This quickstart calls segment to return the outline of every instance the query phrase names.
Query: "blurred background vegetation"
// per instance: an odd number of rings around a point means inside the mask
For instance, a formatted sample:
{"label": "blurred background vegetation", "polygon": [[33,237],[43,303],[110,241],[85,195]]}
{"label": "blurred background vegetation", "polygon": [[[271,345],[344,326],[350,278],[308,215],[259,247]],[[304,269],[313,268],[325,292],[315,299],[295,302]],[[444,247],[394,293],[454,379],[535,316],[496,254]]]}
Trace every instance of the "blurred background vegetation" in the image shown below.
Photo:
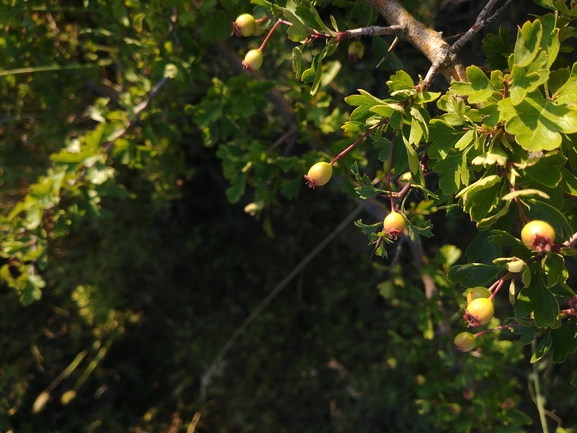
{"label": "blurred background vegetation", "polygon": [[[285,287],[255,319],[209,376],[205,374],[224,344],[276,285],[356,208],[349,169],[351,161],[379,168],[375,149],[363,148],[342,159],[335,184],[313,191],[306,188],[302,175],[319,156],[338,152],[356,139],[338,131],[350,110],[342,98],[360,88],[382,96],[388,76],[402,67],[414,77],[427,71],[428,64],[409,46],[401,44],[379,70],[372,49],[360,63],[349,63],[344,46],[330,60],[336,74],[313,98],[307,85],[295,80],[290,63],[291,44],[283,31],[276,31],[266,49],[263,71],[249,76],[239,66],[244,53],[262,40],[231,38],[231,23],[242,11],[264,16],[267,8],[234,1],[41,0],[0,0],[0,211],[5,217],[59,161],[50,157],[78,143],[89,143],[93,134],[128,129],[108,150],[97,177],[71,185],[60,201],[46,210],[48,215],[66,214],[64,222],[54,217],[44,228],[47,245],[41,298],[25,306],[16,290],[0,285],[0,432],[327,432],[542,431],[534,399],[545,397],[550,429],[577,427],[577,394],[568,383],[577,363],[570,359],[560,367],[546,360],[530,366],[526,349],[508,334],[482,341],[483,358],[460,354],[453,349],[451,335],[438,331],[438,322],[459,329],[464,326],[458,316],[461,289],[445,279],[446,269],[460,257],[473,237],[466,218],[433,217],[436,237],[423,243],[425,262],[417,262],[407,241],[402,241],[387,261],[369,259],[372,249],[351,223]],[[404,3],[418,18],[449,36],[467,30],[485,2],[430,0]],[[345,29],[382,21],[361,2],[316,2],[324,19],[332,15]],[[540,8],[515,1],[487,32],[504,25],[512,30]],[[445,308],[423,294],[421,274],[431,275],[440,292]],[[464,61],[483,65],[480,34]],[[162,87],[139,117],[133,113],[160,81]],[[0,258],[2,269],[15,273],[14,264]],[[378,212],[360,214],[364,221],[377,221]],[[381,41],[362,41],[379,52]]]}

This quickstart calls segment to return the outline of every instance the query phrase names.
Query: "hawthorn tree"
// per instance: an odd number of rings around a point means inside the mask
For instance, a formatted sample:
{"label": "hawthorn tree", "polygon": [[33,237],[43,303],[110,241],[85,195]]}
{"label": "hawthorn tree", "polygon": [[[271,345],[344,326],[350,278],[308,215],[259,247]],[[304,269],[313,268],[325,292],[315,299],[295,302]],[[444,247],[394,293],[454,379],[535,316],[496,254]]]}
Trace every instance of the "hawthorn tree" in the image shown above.
{"label": "hawthorn tree", "polygon": [[[411,398],[416,412],[440,431],[523,431],[530,420],[519,406],[519,379],[510,377],[501,365],[522,363],[523,345],[530,345],[535,403],[543,431],[548,430],[547,403],[541,397],[538,362],[547,359],[562,364],[577,348],[576,254],[577,232],[577,68],[573,52],[575,1],[538,0],[540,12],[521,22],[493,29],[515,2],[490,0],[475,10],[474,19],[460,35],[443,35],[426,23],[428,3],[408,11],[398,0],[321,2],[255,0],[251,3],[199,2],[149,6],[134,2],[95,3],[76,8],[22,4],[12,5],[3,29],[2,91],[8,101],[3,106],[7,148],[1,154],[5,188],[1,215],[2,283],[16,293],[24,306],[43,302],[41,295],[59,284],[51,268],[70,238],[88,220],[100,225],[115,212],[114,205],[145,195],[156,210],[179,198],[184,181],[194,181],[199,165],[191,160],[198,142],[215,153],[221,161],[230,204],[242,203],[246,213],[262,221],[263,230],[272,237],[271,208],[306,195],[320,202],[333,193],[359,203],[346,223],[364,210],[367,215],[353,223],[369,240],[363,259],[381,267],[383,280],[373,289],[396,311],[386,339],[387,353],[374,369],[380,375],[406,367],[414,378]],[[99,365],[133,316],[97,306],[105,298],[85,280],[66,295],[94,333],[92,349],[84,348],[35,400],[33,411],[41,412],[54,389],[92,352],[92,360],[74,386],[60,396],[63,405],[74,399],[88,376]],[[199,401],[203,404],[215,389],[230,349],[266,306],[323,248],[317,248],[278,285],[208,360],[200,380]],[[464,250],[444,241],[444,234],[470,224],[475,234]],[[483,62],[464,64],[463,51],[475,46],[482,32]],[[412,48],[429,61],[427,66],[403,57]],[[196,424],[206,406],[194,406]],[[29,49],[41,33],[44,46]],[[13,397],[6,400],[7,410],[18,406]],[[577,372],[565,381],[577,386]],[[426,374],[415,374],[426,360]],[[49,72],[51,87],[42,78]]]}

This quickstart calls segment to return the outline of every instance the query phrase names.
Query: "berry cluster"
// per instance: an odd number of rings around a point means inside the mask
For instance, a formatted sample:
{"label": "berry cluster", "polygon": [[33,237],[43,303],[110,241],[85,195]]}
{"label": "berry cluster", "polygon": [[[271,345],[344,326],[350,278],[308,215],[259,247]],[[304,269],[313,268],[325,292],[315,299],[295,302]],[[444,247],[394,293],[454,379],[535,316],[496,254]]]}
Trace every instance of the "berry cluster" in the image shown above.
{"label": "berry cluster", "polygon": [[[257,36],[261,35],[264,31],[260,24],[264,20],[268,19],[268,17],[261,20],[256,20],[252,14],[245,13],[238,16],[236,20],[233,23],[233,34],[237,36],[244,37]],[[247,71],[252,72],[260,69],[263,63],[263,56],[262,52],[266,43],[268,37],[259,49],[252,49],[247,52],[242,63],[243,66]]]}
{"label": "berry cluster", "polygon": [[[505,280],[511,277],[526,266],[525,262],[520,260],[511,262],[513,265],[508,267],[509,271],[507,274],[498,280],[488,289],[484,287],[476,287],[467,291],[467,307],[463,316],[469,327],[475,327],[482,326],[490,322],[494,315],[494,307],[493,300]],[[544,221],[538,220],[534,220],[527,223],[523,228],[521,232],[521,239],[525,247],[538,253],[532,260],[534,260],[546,252],[551,252],[555,236],[555,232],[552,226]],[[480,332],[476,334],[466,331],[457,334],[453,341],[455,345],[460,351],[467,352],[473,350],[476,344],[476,338],[485,333],[502,327],[498,327]],[[515,266],[518,262],[522,266]]]}
{"label": "berry cluster", "polygon": [[[259,36],[265,32],[262,26],[261,28],[261,23],[271,18],[274,15],[270,15],[261,19],[257,19],[251,14],[245,13],[238,16],[232,24],[234,35],[241,37]],[[263,51],[268,40],[279,24],[290,26],[293,24],[279,18],[273,26],[272,26],[262,44],[259,48],[248,51],[242,63],[244,68],[250,72],[260,69],[263,63]],[[365,50],[364,45],[359,41],[352,41],[348,47],[348,57],[353,62],[357,62],[364,57]],[[317,38],[329,39],[333,36],[316,33],[307,40]],[[339,42],[346,32],[340,32],[336,38]]]}

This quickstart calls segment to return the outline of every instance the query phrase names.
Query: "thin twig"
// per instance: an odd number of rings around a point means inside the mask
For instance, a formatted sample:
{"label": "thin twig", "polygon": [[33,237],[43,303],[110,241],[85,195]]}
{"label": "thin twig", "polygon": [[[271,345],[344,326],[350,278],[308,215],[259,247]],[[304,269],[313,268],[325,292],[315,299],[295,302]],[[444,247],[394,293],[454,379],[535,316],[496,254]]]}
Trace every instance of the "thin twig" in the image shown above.
{"label": "thin twig", "polygon": [[388,27],[373,26],[365,27],[349,30],[344,31],[337,34],[336,39],[339,41],[365,36],[401,36],[406,32],[403,26],[397,25],[387,26]]}
{"label": "thin twig", "polygon": [[501,13],[511,2],[511,0],[507,0],[504,5],[500,8],[490,17],[486,18],[498,0],[490,0],[478,16],[476,21],[474,25],[459,39],[451,46],[451,53],[456,53],[460,51],[468,41],[472,39],[480,30],[489,24],[497,18]]}
{"label": "thin twig", "polygon": [[577,232],[576,232],[565,242],[562,244],[568,247],[572,247],[573,245],[577,243]]}
{"label": "thin twig", "polygon": [[114,132],[114,133],[107,137],[106,143],[103,147],[105,151],[109,150],[115,140],[119,138],[126,133],[126,131],[132,127],[136,123],[139,118],[140,113],[146,109],[152,100],[170,79],[170,78],[165,76],[157,83],[149,93],[147,98],[142,102],[135,106],[134,111],[134,116],[132,120],[128,122],[126,126]]}
{"label": "thin twig", "polygon": [[212,381],[212,377],[219,369],[225,356],[234,344],[267,305],[287,286],[289,282],[303,270],[325,247],[357,217],[359,213],[363,210],[363,206],[358,206],[328,235],[295,267],[286,276],[260,303],[236,330],[222,348],[201,379],[200,397],[200,401],[205,401],[208,387]]}
{"label": "thin twig", "polygon": [[269,147],[267,151],[269,153],[271,152],[283,143],[284,141],[295,133],[296,133],[296,126],[294,125],[286,132]]}

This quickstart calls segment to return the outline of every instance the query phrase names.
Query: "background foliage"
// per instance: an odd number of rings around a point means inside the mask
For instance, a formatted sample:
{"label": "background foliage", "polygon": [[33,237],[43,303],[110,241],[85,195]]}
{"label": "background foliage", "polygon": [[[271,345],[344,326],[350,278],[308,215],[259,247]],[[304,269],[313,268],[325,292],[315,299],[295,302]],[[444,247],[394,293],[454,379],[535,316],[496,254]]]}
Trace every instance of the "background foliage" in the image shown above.
{"label": "background foliage", "polygon": [[[311,84],[296,79],[291,62],[295,44],[284,30],[275,32],[267,46],[263,70],[249,76],[239,65],[245,52],[260,45],[261,39],[230,38],[232,20],[243,11],[265,16],[270,10],[247,2],[29,1],[3,0],[0,6],[0,112],[0,222],[2,241],[0,300],[0,430],[17,432],[118,431],[187,431],[194,417],[198,431],[376,432],[393,431],[541,431],[545,407],[549,429],[575,431],[577,394],[569,383],[577,366],[573,356],[556,365],[548,355],[535,364],[529,361],[536,347],[524,346],[508,330],[480,339],[477,356],[455,352],[452,333],[462,329],[463,288],[447,278],[450,266],[463,263],[477,231],[468,214],[449,219],[431,203],[421,203],[414,222],[422,226],[430,218],[435,236],[417,246],[406,239],[389,248],[389,259],[368,261],[373,248],[352,224],[324,249],[251,324],[210,378],[205,399],[198,398],[209,367],[228,338],[275,286],[356,207],[352,163],[369,173],[384,173],[387,167],[378,159],[381,149],[363,145],[339,160],[332,184],[312,192],[301,177],[312,163],[343,151],[360,134],[340,129],[354,108],[343,100],[361,88],[380,98],[388,94],[387,80],[402,68],[415,82],[430,66],[412,46],[402,42],[378,70],[374,68],[391,41],[386,38],[363,39],[368,53],[359,63],[349,63],[344,43],[325,61],[317,92],[311,96]],[[512,50],[518,25],[550,11],[542,0],[539,6],[515,2],[462,53],[465,64],[486,65],[481,43]],[[417,17],[449,37],[469,29],[483,3],[438,1],[403,3]],[[332,15],[342,29],[384,22],[363,2],[315,2],[325,24]],[[436,284],[444,308],[422,291],[424,274]],[[306,66],[324,46],[319,40],[302,52]],[[361,214],[363,221],[378,221],[382,208]],[[501,57],[488,58],[491,68],[507,68]],[[406,206],[416,208],[423,195],[410,194]],[[567,52],[559,68],[572,65],[575,54]],[[448,90],[440,77],[433,82],[432,91]],[[510,307],[503,302],[496,317],[508,317]],[[577,275],[574,259],[565,262],[570,275]],[[433,179],[445,193],[443,177]],[[450,328],[440,333],[439,322]]]}

